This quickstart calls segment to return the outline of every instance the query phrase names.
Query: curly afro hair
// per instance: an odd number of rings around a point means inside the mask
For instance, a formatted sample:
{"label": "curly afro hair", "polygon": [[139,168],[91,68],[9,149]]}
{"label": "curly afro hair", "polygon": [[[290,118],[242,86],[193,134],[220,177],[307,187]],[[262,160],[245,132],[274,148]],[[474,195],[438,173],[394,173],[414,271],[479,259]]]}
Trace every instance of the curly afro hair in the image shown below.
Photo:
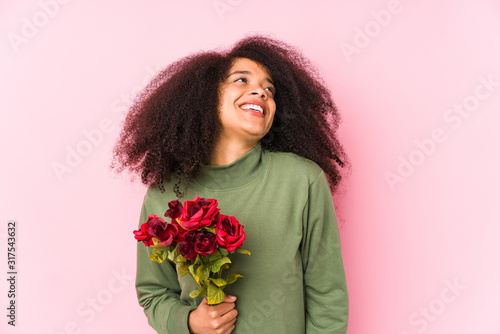
{"label": "curly afro hair", "polygon": [[200,164],[208,165],[221,129],[219,114],[219,88],[236,58],[248,58],[266,67],[272,76],[276,92],[274,99],[276,104],[275,117],[270,131],[261,141],[262,147],[270,151],[291,152],[311,160],[318,164],[327,175],[333,192],[341,179],[340,168],[348,164],[348,159],[336,136],[340,116],[329,91],[310,62],[294,47],[269,37],[257,35],[244,38],[238,42],[229,50],[201,52],[187,56],[171,64],[163,70],[139,93],[129,111],[119,138],[114,148],[111,167],[120,172],[127,169],[134,174],[138,174],[145,185],[158,186],[161,191],[165,191],[163,183],[175,175],[177,179],[173,190],[178,198],[183,197],[179,185],[183,177],[189,182],[196,177]]}

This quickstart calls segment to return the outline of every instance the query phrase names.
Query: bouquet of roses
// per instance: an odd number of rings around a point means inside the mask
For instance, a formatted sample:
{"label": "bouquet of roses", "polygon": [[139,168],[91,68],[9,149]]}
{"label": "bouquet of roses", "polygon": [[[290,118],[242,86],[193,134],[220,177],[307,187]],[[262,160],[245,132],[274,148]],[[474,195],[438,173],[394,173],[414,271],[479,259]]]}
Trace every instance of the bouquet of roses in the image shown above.
{"label": "bouquet of roses", "polygon": [[190,293],[192,298],[202,295],[207,295],[207,302],[211,305],[222,303],[224,296],[223,288],[227,285],[233,283],[243,275],[229,273],[223,277],[222,270],[229,268],[230,259],[227,254],[237,252],[250,255],[250,252],[240,247],[246,238],[242,227],[234,216],[226,216],[219,213],[217,200],[197,197],[192,201],[185,201],[183,206],[179,200],[175,200],[168,203],[169,208],[163,215],[171,219],[170,224],[156,215],[150,215],[146,223],[141,224],[140,230],[134,231],[135,239],[144,243],[148,247],[152,247],[150,259],[161,264],[167,259],[175,263],[181,277],[188,273],[192,276],[200,288]]}

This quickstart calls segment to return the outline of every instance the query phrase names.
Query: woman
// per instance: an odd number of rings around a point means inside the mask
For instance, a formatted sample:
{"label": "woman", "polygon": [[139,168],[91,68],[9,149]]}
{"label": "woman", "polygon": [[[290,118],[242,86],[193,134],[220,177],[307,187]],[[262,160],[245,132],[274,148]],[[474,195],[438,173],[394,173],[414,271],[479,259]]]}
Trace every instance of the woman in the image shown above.
{"label": "woman", "polygon": [[192,200],[196,196],[217,199],[222,213],[236,217],[244,227],[246,236],[245,247],[252,255],[232,254],[231,271],[245,276],[226,288],[226,301],[216,306],[208,306],[204,297],[190,298],[188,293],[197,287],[190,275],[178,277],[174,265],[166,262],[159,264],[150,260],[150,249],[139,242],[136,284],[138,298],[151,326],[160,333],[346,333],[348,316],[348,297],[337,223],[331,196],[340,181],[340,170],[348,161],[335,135],[339,120],[339,115],[329,93],[308,61],[295,49],[279,41],[261,35],[242,39],[228,52],[204,52],[188,56],[172,64],[159,74],[140,95],[128,114],[120,139],[115,148],[114,164],[120,171],[126,168],[141,175],[143,183],[150,186],[145,196],[139,224],[144,223],[150,214],[164,215],[169,201],[179,198]]}

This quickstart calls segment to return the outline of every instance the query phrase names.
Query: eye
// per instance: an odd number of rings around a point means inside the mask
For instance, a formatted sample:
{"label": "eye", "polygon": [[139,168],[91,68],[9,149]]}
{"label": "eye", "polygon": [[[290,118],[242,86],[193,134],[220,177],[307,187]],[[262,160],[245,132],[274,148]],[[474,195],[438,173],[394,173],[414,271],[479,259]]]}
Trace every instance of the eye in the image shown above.
{"label": "eye", "polygon": [[271,87],[264,88],[267,90],[271,92],[274,97],[275,93],[275,88],[270,86]]}
{"label": "eye", "polygon": [[247,78],[243,77],[238,77],[240,78],[237,78],[233,81],[236,82],[240,81],[246,83],[248,82]]}

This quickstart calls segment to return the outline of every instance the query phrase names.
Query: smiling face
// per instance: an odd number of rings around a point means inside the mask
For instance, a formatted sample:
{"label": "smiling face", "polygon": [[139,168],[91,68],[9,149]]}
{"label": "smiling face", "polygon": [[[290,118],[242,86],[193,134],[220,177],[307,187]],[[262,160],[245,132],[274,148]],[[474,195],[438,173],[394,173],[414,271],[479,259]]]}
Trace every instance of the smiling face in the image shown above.
{"label": "smiling face", "polygon": [[233,63],[220,87],[220,97],[219,112],[222,125],[222,137],[226,139],[243,141],[249,144],[255,144],[266,135],[272,125],[276,109],[276,105],[274,99],[275,90],[270,73],[265,67],[258,63],[246,58],[237,58]]}

